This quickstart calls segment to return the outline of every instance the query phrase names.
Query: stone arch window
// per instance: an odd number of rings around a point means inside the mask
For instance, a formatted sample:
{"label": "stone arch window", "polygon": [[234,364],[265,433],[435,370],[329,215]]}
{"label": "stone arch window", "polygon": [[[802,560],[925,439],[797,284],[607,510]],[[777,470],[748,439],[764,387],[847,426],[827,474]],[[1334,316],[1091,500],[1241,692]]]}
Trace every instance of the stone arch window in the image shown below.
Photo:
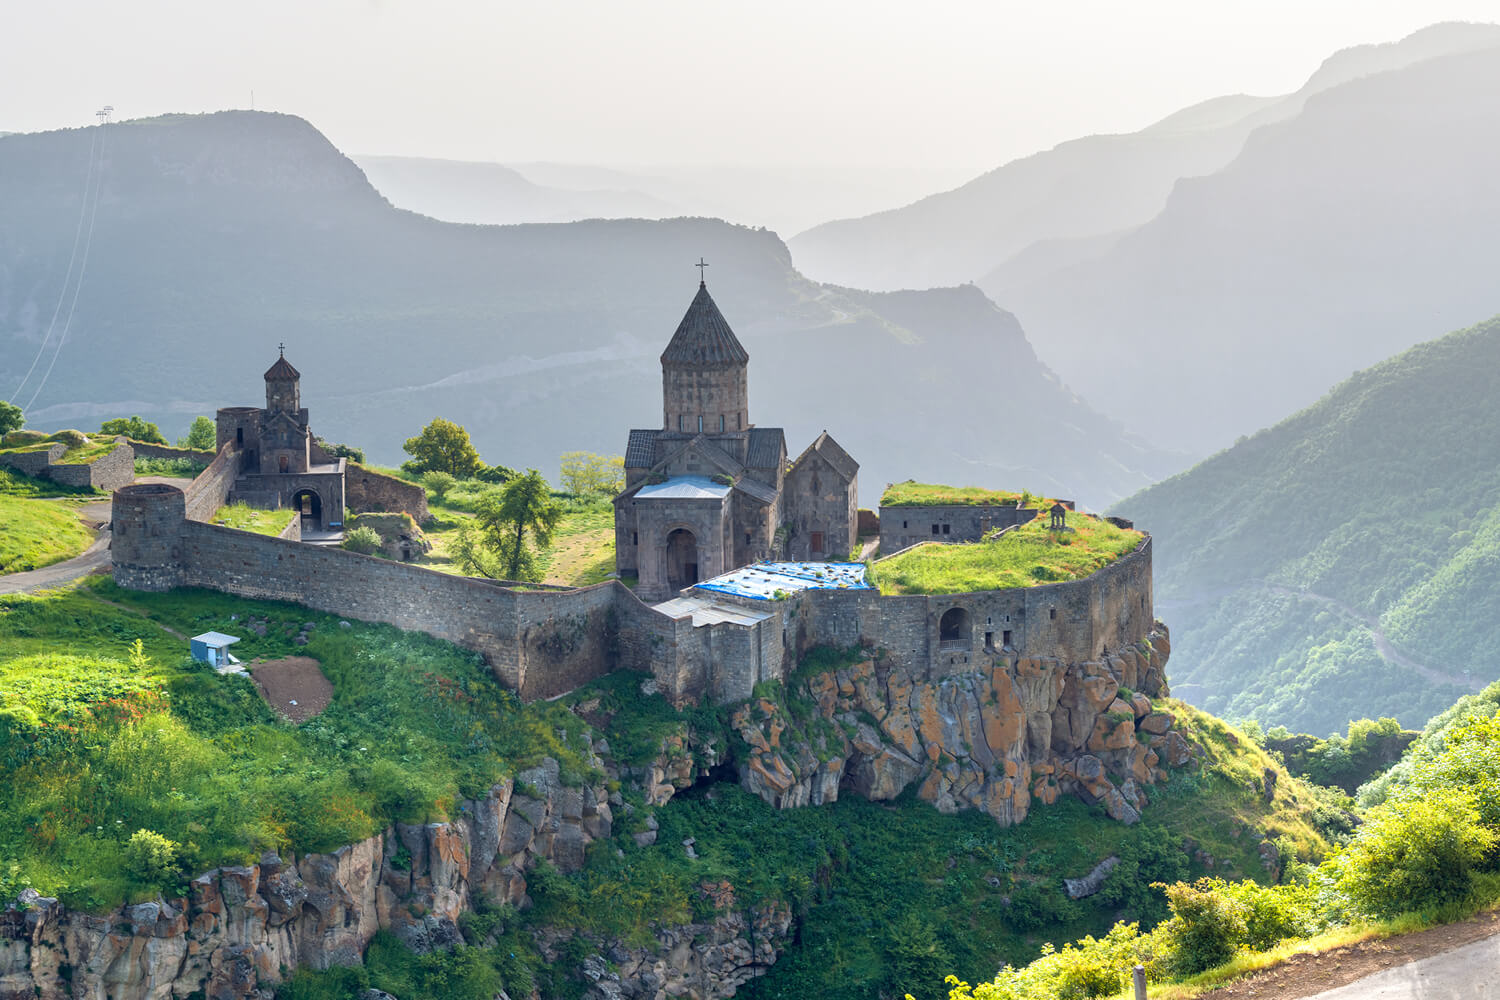
{"label": "stone arch window", "polygon": [[940,649],[968,649],[972,642],[972,627],[969,613],[965,608],[954,607],[944,613],[939,622],[939,637]]}
{"label": "stone arch window", "polygon": [[726,417],[722,413],[719,417],[719,432],[723,434],[726,430]]}
{"label": "stone arch window", "polygon": [[702,415],[699,415],[697,419],[697,429],[698,433],[704,433],[704,419]]}
{"label": "stone arch window", "polygon": [[284,474],[288,472],[289,466],[289,458],[285,455],[280,455],[278,461],[279,472]]}

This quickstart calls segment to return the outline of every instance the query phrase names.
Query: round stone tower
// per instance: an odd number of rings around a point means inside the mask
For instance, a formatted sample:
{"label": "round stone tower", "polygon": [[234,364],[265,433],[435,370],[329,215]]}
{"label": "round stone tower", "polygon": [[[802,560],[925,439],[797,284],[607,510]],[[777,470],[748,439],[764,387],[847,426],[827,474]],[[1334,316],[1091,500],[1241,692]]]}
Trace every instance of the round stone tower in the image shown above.
{"label": "round stone tower", "polygon": [[695,433],[730,433],[749,429],[747,379],[748,355],[707,291],[704,283],[700,281],[700,288],[660,359],[663,372],[664,410],[664,431]]}
{"label": "round stone tower", "polygon": [[186,519],[184,492],[171,484],[131,484],[115,491],[112,498],[111,550],[114,580],[120,586],[138,590],[165,591],[182,584],[182,529]]}

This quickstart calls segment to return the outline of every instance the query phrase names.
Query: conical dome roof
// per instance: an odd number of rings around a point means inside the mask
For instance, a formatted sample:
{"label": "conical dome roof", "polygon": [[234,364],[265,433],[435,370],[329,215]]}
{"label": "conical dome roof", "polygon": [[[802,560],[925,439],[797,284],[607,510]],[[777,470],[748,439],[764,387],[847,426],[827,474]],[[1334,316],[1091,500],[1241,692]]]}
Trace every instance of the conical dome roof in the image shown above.
{"label": "conical dome roof", "polygon": [[703,367],[748,363],[748,353],[740,343],[708,292],[704,283],[700,282],[700,288],[660,359],[663,364]]}
{"label": "conical dome roof", "polygon": [[264,379],[268,381],[300,378],[300,374],[282,355],[264,374]]}

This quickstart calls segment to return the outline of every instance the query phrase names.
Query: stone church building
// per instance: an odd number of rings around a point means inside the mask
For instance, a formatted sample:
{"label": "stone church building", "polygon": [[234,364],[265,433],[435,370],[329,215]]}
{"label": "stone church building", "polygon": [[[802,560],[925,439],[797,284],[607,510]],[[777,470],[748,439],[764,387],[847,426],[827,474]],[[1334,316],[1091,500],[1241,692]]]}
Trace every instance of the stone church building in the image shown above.
{"label": "stone church building", "polygon": [[217,412],[217,451],[232,441],[242,454],[238,472],[229,500],[267,509],[297,508],[301,513],[303,530],[319,531],[340,528],[345,516],[345,459],[330,456],[318,445],[309,428],[308,410],[300,405],[300,374],[283,355],[264,373],[266,408],[246,407],[221,408]]}
{"label": "stone church building", "polygon": [[790,465],[783,429],[757,426],[750,421],[747,381],[748,356],[701,280],[697,294],[660,358],[663,376],[663,427],[631,430],[625,454],[626,489],[615,499],[616,571],[638,576],[637,594],[645,601],[662,600],[691,585],[759,560],[845,560],[857,540],[857,464],[825,431]]}

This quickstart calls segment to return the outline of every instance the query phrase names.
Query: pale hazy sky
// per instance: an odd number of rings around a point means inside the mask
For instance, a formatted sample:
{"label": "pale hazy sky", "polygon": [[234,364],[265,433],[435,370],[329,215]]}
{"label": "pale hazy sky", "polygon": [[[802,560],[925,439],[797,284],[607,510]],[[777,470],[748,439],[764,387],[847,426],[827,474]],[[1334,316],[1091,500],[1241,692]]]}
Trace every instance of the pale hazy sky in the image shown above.
{"label": "pale hazy sky", "polygon": [[1360,43],[1392,41],[1436,20],[1500,20],[1496,0],[1138,0],[894,3],[877,0],[757,0],[737,3],[667,0],[261,0],[255,4],[208,0],[8,0],[0,75],[0,131],[27,131],[93,123],[93,111],[109,102],[121,118],[250,106],[305,116],[344,151],[516,162],[541,160],[610,165],[674,164],[960,166],[981,169],[1086,133],[1134,130],[1198,100],[1227,93],[1277,94],[1292,91],[1333,51]]}

